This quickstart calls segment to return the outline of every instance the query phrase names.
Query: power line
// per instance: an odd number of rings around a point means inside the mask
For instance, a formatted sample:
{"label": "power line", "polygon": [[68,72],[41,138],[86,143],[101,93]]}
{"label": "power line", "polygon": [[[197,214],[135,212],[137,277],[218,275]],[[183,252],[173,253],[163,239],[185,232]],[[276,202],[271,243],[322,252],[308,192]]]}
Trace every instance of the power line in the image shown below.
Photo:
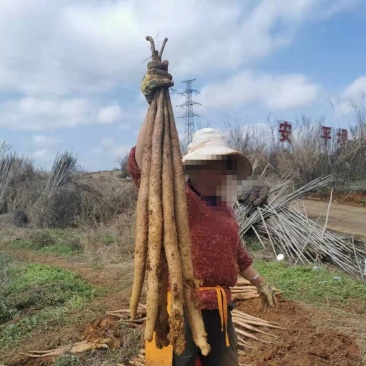
{"label": "power line", "polygon": [[193,101],[192,96],[194,94],[199,94],[199,91],[192,89],[192,82],[197,79],[189,79],[182,82],[186,84],[186,89],[181,93],[177,93],[187,98],[186,99],[185,102],[177,107],[185,108],[185,113],[181,116],[177,118],[182,118],[185,122],[185,130],[184,134],[183,145],[185,149],[192,140],[193,134],[195,130],[194,121],[195,117],[201,117],[194,113],[193,106],[196,105],[201,105],[200,103]]}

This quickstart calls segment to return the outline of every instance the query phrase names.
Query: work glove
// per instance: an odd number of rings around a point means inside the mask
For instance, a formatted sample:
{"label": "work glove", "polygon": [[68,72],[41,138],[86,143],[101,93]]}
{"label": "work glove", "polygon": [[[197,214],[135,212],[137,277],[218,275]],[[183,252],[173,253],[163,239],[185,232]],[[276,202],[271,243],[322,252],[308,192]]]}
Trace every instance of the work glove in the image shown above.
{"label": "work glove", "polygon": [[276,292],[280,292],[279,290],[272,288],[269,284],[265,283],[258,286],[257,287],[261,300],[264,312],[267,312],[269,306],[273,308],[278,306],[277,305]]}
{"label": "work glove", "polygon": [[243,196],[239,198],[239,202],[246,206],[250,207],[248,208],[255,207],[259,207],[267,204],[269,188],[266,184],[262,186],[253,186],[253,187],[249,194]]}
{"label": "work glove", "polygon": [[155,89],[161,87],[170,87],[174,85],[174,83],[172,80],[172,75],[168,73],[168,61],[162,61],[164,62],[156,61],[149,62],[147,67],[147,71],[142,81],[141,90],[145,97],[146,101],[150,104],[152,100]]}

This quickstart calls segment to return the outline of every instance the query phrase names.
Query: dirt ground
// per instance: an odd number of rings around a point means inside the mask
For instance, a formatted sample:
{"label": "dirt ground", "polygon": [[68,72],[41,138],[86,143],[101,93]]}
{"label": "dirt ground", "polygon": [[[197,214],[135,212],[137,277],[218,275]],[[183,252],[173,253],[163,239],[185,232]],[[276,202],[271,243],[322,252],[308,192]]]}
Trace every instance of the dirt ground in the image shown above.
{"label": "dirt ground", "polygon": [[[300,304],[281,299],[278,309],[264,314],[261,310],[260,302],[256,300],[245,301],[237,304],[239,309],[251,315],[279,323],[284,329],[270,329],[271,337],[262,338],[270,343],[261,343],[252,339],[249,343],[255,348],[246,350],[244,354],[240,356],[242,365],[265,366],[321,366],[325,365],[340,366],[346,365],[353,366],[362,366],[362,360],[361,351],[355,338],[345,334],[336,328],[329,329],[322,326],[322,319],[332,317],[325,311],[314,308],[309,309]],[[42,350],[49,349],[72,342],[76,342],[84,340],[92,341],[105,338],[111,339],[110,348],[117,348],[121,346],[121,328],[117,318],[106,315],[105,311],[122,309],[128,306],[129,288],[111,293],[104,297],[97,300],[100,306],[100,311],[96,312],[92,321],[81,322],[72,326],[66,326],[48,333],[46,338],[44,334],[35,335],[20,347],[23,352],[31,349]],[[12,253],[25,261],[56,265],[78,273],[84,279],[94,285],[114,286],[120,278],[132,271],[128,264],[108,266],[99,268],[92,267],[80,258],[62,258],[46,254],[35,253],[30,250],[11,249]],[[18,354],[18,349],[6,361],[6,366],[44,366],[52,364],[52,359],[35,360]]]}
{"label": "dirt ground", "polygon": [[[332,201],[335,203],[339,203],[351,206],[358,207],[365,207],[366,197],[366,190],[364,193],[360,192],[351,191],[347,193],[335,192],[333,192],[332,197]],[[312,194],[307,198],[323,201],[329,202],[330,195],[331,191],[329,188],[327,194],[323,194],[319,192],[314,194]]]}
{"label": "dirt ground", "polygon": [[[329,214],[327,228],[333,230],[345,233],[350,233],[352,234],[366,237],[366,207],[361,206],[357,207],[351,205],[333,202],[331,204]],[[305,209],[309,218],[315,220],[319,219],[318,223],[323,224],[325,223],[327,212],[329,202],[312,200],[305,200],[303,201],[298,201],[296,204]]]}
{"label": "dirt ground", "polygon": [[[315,320],[324,317],[324,313],[315,309],[309,310],[296,303],[282,300],[277,310],[262,314],[259,300],[250,300],[239,303],[237,308],[248,313],[248,314],[276,322],[284,329],[268,330],[272,337],[262,338],[269,343],[262,343],[255,341],[249,342],[254,348],[246,351],[240,357],[241,365],[260,366],[321,366],[325,365],[338,366],[359,366],[363,365],[360,349],[355,339],[334,329],[326,329],[318,326]],[[109,316],[105,316],[93,322],[79,327],[79,329],[69,330],[57,335],[52,339],[48,334],[47,339],[43,339],[43,350],[58,341],[62,343],[62,339],[85,340],[91,341],[106,338],[111,339],[111,348],[121,346],[120,340],[122,339],[121,329],[117,319]],[[17,355],[7,366],[46,366],[52,364],[52,359],[35,360]],[[30,344],[24,347],[30,348]]]}
{"label": "dirt ground", "polygon": [[273,339],[266,339],[270,342],[269,344],[256,342],[254,350],[247,350],[240,360],[244,365],[267,366],[321,366],[325,365],[340,366],[351,365],[358,366],[363,365],[359,346],[357,344],[355,339],[342,333],[336,329],[328,329],[318,326],[318,321],[325,316],[330,316],[327,313],[314,309],[309,310],[299,304],[282,300],[279,305],[279,309],[275,311],[271,311],[266,314],[262,312],[259,300],[244,301],[237,307],[248,314],[271,321],[278,322],[283,329],[270,330],[270,333],[275,336]]}

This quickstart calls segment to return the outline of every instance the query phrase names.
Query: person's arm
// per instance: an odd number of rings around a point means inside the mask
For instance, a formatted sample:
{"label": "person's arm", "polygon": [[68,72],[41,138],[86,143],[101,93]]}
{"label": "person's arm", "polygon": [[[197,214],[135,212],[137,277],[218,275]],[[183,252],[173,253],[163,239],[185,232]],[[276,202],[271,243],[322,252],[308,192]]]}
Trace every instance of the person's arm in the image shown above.
{"label": "person's arm", "polygon": [[249,281],[254,286],[259,286],[264,283],[266,282],[265,278],[258,273],[252,265],[251,265],[244,270],[240,272],[240,275]]}
{"label": "person's arm", "polygon": [[133,181],[137,186],[138,187],[140,186],[141,174],[141,170],[137,163],[136,158],[136,146],[134,146],[131,150],[129,154],[129,156],[127,164],[127,169],[129,173],[129,174]]}
{"label": "person's arm", "polygon": [[142,164],[142,160],[144,148],[145,137],[146,131],[147,121],[145,120],[140,129],[137,140],[135,152],[135,156],[136,162],[139,168],[141,169]]}
{"label": "person's arm", "polygon": [[273,290],[271,286],[267,283],[266,279],[257,272],[252,265],[253,261],[245,250],[239,241],[237,255],[237,260],[239,268],[240,275],[249,281],[253,285],[257,287],[263,306],[263,308],[266,312],[268,306],[273,307],[277,306],[277,301]]}
{"label": "person's arm", "polygon": [[257,286],[265,282],[265,279],[261,276],[257,272],[252,265],[253,261],[252,259],[244,248],[242,244],[239,242],[238,246],[237,255],[237,260],[239,268],[240,275],[246,279],[252,283],[250,284]]}

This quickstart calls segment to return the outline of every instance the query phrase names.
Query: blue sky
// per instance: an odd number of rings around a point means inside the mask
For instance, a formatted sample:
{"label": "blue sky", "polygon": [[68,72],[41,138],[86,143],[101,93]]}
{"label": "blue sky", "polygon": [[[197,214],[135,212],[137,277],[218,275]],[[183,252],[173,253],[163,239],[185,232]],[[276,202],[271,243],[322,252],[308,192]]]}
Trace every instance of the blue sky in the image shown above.
{"label": "blue sky", "polygon": [[[161,42],[165,36],[169,38],[164,56],[170,61],[170,70],[174,77],[176,90],[181,91],[184,87],[181,81],[191,77],[198,80],[192,85],[202,93],[195,98],[203,105],[195,110],[202,116],[200,124],[224,129],[224,121],[260,126],[270,114],[271,120],[285,119],[292,121],[306,114],[315,120],[324,117],[327,124],[336,127],[346,127],[355,120],[350,103],[361,103],[362,93],[366,92],[365,48],[366,20],[366,3],[362,0],[249,0],[235,1],[211,0],[161,1],[152,8],[147,0],[106,0],[102,2],[94,0],[3,0],[0,19],[0,143],[3,139],[17,152],[31,157],[39,167],[50,167],[57,151],[72,150],[78,157],[80,165],[87,170],[105,170],[117,166],[116,159],[127,152],[134,144],[147,107],[139,89],[149,53],[145,35],[157,35],[156,42]],[[172,98],[174,106],[183,103],[182,98],[173,92]],[[177,119],[179,131],[184,131],[181,120]],[[175,107],[176,117],[184,112]],[[336,102],[336,108],[332,108],[330,101]]]}

